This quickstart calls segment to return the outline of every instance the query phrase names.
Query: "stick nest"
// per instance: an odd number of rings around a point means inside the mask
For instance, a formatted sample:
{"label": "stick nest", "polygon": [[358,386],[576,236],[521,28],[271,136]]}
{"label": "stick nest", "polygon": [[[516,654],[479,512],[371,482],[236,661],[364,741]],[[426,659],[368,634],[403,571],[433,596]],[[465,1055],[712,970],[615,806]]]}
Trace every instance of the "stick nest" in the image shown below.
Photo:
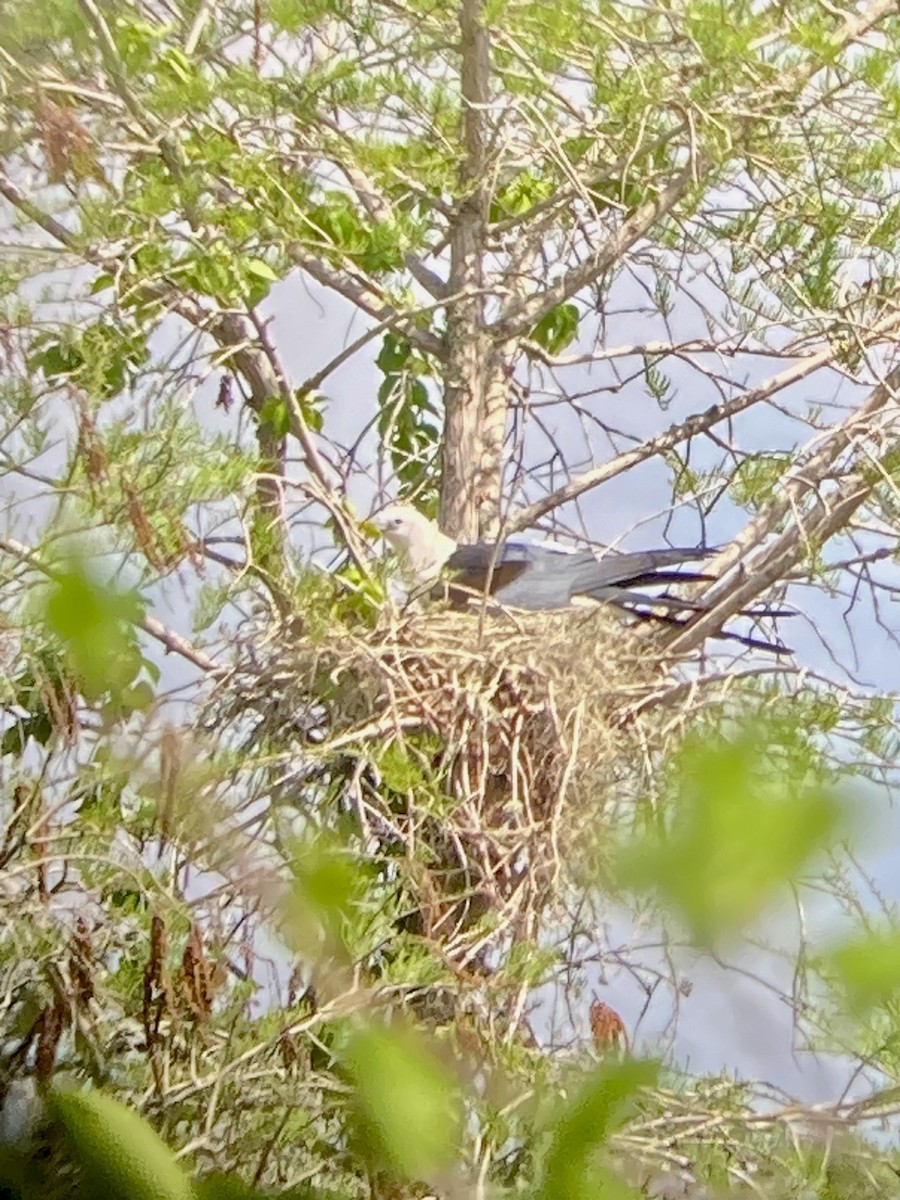
{"label": "stick nest", "polygon": [[417,898],[415,931],[430,934],[467,930],[484,913],[538,912],[553,897],[567,855],[589,824],[594,832],[634,778],[646,718],[629,719],[629,711],[661,681],[666,666],[651,640],[603,609],[531,614],[489,614],[430,611],[386,618],[376,630],[327,629],[320,638],[282,642],[249,688],[226,687],[227,694],[242,693],[243,717],[254,711],[252,740],[293,746],[305,765],[306,779],[334,797],[335,779],[345,807],[355,810],[368,846],[403,861]]}

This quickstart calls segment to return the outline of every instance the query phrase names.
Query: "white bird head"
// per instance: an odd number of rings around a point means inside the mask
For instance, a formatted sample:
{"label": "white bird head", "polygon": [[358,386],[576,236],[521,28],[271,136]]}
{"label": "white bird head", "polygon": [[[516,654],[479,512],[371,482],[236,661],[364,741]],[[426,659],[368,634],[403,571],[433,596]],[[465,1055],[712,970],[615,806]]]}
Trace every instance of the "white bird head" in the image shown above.
{"label": "white bird head", "polygon": [[424,581],[437,575],[446,561],[456,548],[456,542],[442,533],[434,523],[410,505],[394,504],[384,509],[374,520],[388,542],[403,558],[416,579]]}

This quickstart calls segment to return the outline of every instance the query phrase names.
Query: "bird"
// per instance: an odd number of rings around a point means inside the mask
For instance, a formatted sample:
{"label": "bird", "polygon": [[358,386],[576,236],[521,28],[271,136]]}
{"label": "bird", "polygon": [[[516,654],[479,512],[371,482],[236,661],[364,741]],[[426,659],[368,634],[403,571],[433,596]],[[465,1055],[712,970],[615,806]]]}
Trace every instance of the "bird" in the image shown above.
{"label": "bird", "polygon": [[[591,602],[611,604],[644,619],[679,625],[705,608],[701,601],[683,599],[666,592],[649,595],[640,589],[677,583],[709,581],[713,576],[684,566],[707,559],[716,551],[707,547],[685,548],[670,547],[632,552],[608,550],[600,556],[589,550],[575,550],[511,538],[498,542],[458,543],[410,504],[396,503],[384,508],[374,522],[400,558],[406,575],[419,593],[447,574],[445,594],[453,607],[462,608],[488,596],[501,607],[531,611],[549,611]],[[723,632],[721,636],[778,654],[790,653],[785,646],[736,633]],[[780,610],[764,608],[743,613],[751,617],[790,615]]]}

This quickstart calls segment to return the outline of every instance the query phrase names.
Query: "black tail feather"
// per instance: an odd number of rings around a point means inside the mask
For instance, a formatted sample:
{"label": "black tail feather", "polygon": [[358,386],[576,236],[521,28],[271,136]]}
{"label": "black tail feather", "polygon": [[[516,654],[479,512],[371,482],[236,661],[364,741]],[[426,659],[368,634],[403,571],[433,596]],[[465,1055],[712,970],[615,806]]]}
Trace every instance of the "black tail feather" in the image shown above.
{"label": "black tail feather", "polygon": [[[797,610],[792,609],[775,608],[763,605],[739,610],[735,615],[751,618],[786,618],[798,616]],[[686,600],[682,598],[673,596],[667,592],[661,592],[658,597],[647,597],[646,601],[651,604],[658,600],[662,603],[673,603],[679,610],[689,610],[695,613],[708,611],[708,606],[701,600]]]}
{"label": "black tail feather", "polygon": [[[724,629],[709,635],[716,640],[724,640],[735,641],[750,649],[757,650],[779,656],[789,655],[793,653],[792,649],[780,642],[774,642]],[[667,613],[658,612],[651,609],[638,609],[624,604],[620,606],[625,611],[643,621],[650,621],[678,628],[686,628],[690,624],[690,620]],[[763,610],[754,612],[746,610],[739,615],[760,617],[780,614],[778,610]],[[698,605],[694,612],[704,612],[703,607]],[[791,611],[782,615],[790,616],[797,615]]]}

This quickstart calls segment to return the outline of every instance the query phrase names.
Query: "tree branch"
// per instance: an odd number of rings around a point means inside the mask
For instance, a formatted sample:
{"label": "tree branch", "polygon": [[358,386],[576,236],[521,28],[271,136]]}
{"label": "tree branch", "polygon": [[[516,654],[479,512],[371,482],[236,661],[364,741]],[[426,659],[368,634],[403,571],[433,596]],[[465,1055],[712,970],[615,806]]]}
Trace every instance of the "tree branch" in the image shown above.
{"label": "tree branch", "polygon": [[495,340],[502,341],[523,336],[529,332],[540,319],[553,309],[582,290],[617,263],[636,242],[643,238],[660,218],[670,212],[696,181],[696,165],[691,163],[678,173],[672,181],[657,194],[655,198],[640,205],[637,209],[590,259],[573,267],[554,284],[545,290],[509,306],[492,330]]}
{"label": "tree branch", "polygon": [[263,323],[251,313],[262,354],[268,366],[272,387],[266,394],[279,396],[285,403],[292,433],[299,443],[308,469],[318,485],[317,498],[330,513],[353,560],[363,574],[369,575],[365,550],[355,527],[348,517],[330,479],[329,474],[294,390],[288,382],[285,371]]}
{"label": "tree branch", "polygon": [[415,328],[406,315],[385,300],[379,287],[358,273],[353,275],[335,268],[321,259],[310,254],[296,244],[288,249],[293,261],[319,283],[349,300],[358,308],[388,325],[396,325],[406,321],[404,335],[420,349],[442,360],[445,356],[445,349],[440,339],[427,331]]}
{"label": "tree branch", "polygon": [[[171,631],[155,618],[146,615],[134,622],[143,630],[166,647],[168,651],[176,653],[209,674],[221,674],[227,669],[216,663],[184,637]],[[43,562],[37,550],[11,538],[2,538],[0,542],[0,550],[26,563],[48,579],[59,579],[59,573]]]}
{"label": "tree branch", "polygon": [[0,172],[0,194],[37,226],[42,229],[67,249],[84,257],[84,253],[69,230],[25,196],[8,177],[5,173]]}
{"label": "tree branch", "polygon": [[[839,492],[824,496],[819,486],[833,473],[839,457],[851,446],[875,440],[880,457],[896,444],[900,410],[897,400],[900,378],[899,365],[875,388],[867,402],[849,416],[847,420],[820,441],[814,453],[791,469],[782,486],[781,493],[711,564],[711,570],[725,571],[737,567],[700,596],[708,609],[672,638],[668,646],[676,655],[690,651],[763,594],[774,583],[787,577],[802,559],[809,545],[818,547],[843,528],[871,494],[879,479],[869,464],[839,476]],[[791,526],[751,557],[744,557],[790,514],[794,514]]]}
{"label": "tree branch", "polygon": [[[359,202],[371,218],[376,222],[394,223],[396,218],[391,204],[361,168],[354,164],[333,159],[334,164],[343,174],[353,189]],[[404,263],[414,279],[435,299],[442,299],[447,293],[447,284],[426,266],[416,254],[410,252],[405,255]],[[347,145],[352,145],[351,141],[340,129],[338,124],[325,118],[321,118],[324,124]]]}
{"label": "tree branch", "polygon": [[170,652],[177,654],[210,675],[220,675],[226,672],[227,668],[217,663],[182,636],[168,629],[154,617],[146,616],[137,622],[143,630],[163,645]]}
{"label": "tree branch", "polygon": [[504,526],[505,533],[514,533],[527,528],[552,511],[643,462],[666,453],[677,445],[770,398],[785,388],[807,377],[832,361],[838,352],[829,348],[799,361],[757,387],[741,394],[733,399],[711,407],[704,412],[692,415],[653,438],[597,467],[574,478],[546,496],[515,513]]}
{"label": "tree branch", "polygon": [[[246,382],[250,392],[252,406],[258,413],[268,397],[279,396],[287,407],[292,433],[300,444],[306,466],[319,485],[318,496],[333,517],[349,551],[361,570],[367,572],[366,559],[361,544],[336,495],[294,392],[260,323],[251,332],[242,314],[232,311],[209,311],[171,282],[142,285],[138,295],[147,300],[161,303],[195,328],[211,337],[224,349],[230,351],[236,368]],[[71,233],[31,201],[4,175],[0,172],[0,194],[63,245],[91,265],[109,272],[120,271],[123,259],[87,247],[79,246]],[[267,471],[259,483],[264,508],[277,518],[281,505],[281,488]],[[277,472],[280,459],[280,439],[269,439],[261,446]],[[434,338],[434,345],[440,350],[440,343]]]}
{"label": "tree branch", "polygon": [[[577,294],[614,266],[636,242],[646,235],[660,217],[672,211],[684,195],[716,163],[714,156],[695,152],[691,146],[690,161],[654,198],[639,206],[635,211],[589,260],[573,266],[554,285],[521,301],[510,302],[491,331],[495,340],[501,342],[524,335],[551,310]],[[895,0],[877,0],[860,13],[847,18],[830,39],[832,50],[836,51],[856,41],[884,16],[895,10]],[[826,65],[821,58],[812,55],[805,66],[789,72],[767,90],[766,98],[769,106],[792,98]],[[761,96],[759,105],[749,116],[742,112],[735,122],[735,137],[746,137],[766,116],[769,111]]]}

